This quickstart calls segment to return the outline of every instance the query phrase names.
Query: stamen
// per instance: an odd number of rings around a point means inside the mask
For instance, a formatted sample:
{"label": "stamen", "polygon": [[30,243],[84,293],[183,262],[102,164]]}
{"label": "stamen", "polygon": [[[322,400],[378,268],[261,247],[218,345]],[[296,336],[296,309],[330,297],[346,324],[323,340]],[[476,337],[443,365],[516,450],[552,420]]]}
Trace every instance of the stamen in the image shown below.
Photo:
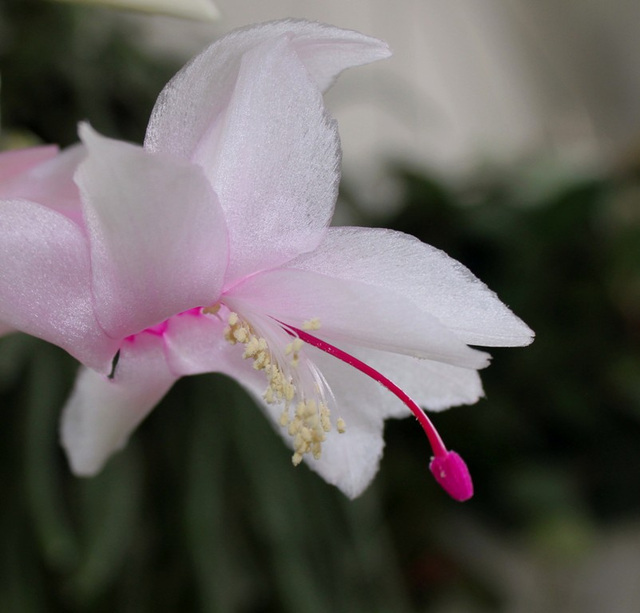
{"label": "stamen", "polygon": [[[311,454],[317,461],[321,457],[322,445],[332,428],[330,412],[325,392],[329,392],[321,375],[301,353],[304,343],[300,338],[294,337],[291,343],[285,346],[281,343],[282,339],[269,333],[269,325],[251,323],[238,313],[231,311],[228,316],[228,323],[224,332],[224,338],[232,345],[244,345],[243,359],[252,360],[254,369],[261,371],[266,375],[267,385],[262,397],[269,404],[280,404],[284,407],[278,423],[292,436],[294,452],[292,459],[293,465],[298,465],[306,454]],[[276,328],[276,333],[285,339],[289,333],[270,320],[271,326]],[[339,433],[343,433],[346,427],[345,422],[339,419],[336,424]]]}
{"label": "stamen", "polygon": [[422,409],[399,387],[380,373],[360,360],[327,342],[316,337],[298,328],[279,322],[289,334],[337,358],[350,365],[384,386],[404,403],[416,417],[426,434],[434,454],[429,466],[431,472],[436,480],[451,497],[459,501],[465,501],[473,496],[473,484],[466,464],[456,452],[447,450],[439,434]]}

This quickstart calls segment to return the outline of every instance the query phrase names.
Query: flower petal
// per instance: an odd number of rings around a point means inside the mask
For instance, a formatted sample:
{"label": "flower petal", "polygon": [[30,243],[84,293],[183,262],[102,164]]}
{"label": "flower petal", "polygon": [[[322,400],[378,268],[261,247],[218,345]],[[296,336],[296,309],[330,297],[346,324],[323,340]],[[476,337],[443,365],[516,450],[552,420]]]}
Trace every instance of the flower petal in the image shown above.
{"label": "flower petal", "polygon": [[88,245],[81,229],[66,217],[39,204],[17,200],[0,201],[0,302],[0,320],[6,325],[46,340],[63,348],[83,363],[97,369],[107,370],[117,348],[117,343],[105,335],[97,322],[93,309]]}
{"label": "flower petal", "polygon": [[404,414],[403,404],[372,379],[314,348],[305,348],[306,353],[320,369],[335,397],[336,405],[332,410],[332,420],[343,419],[346,425],[345,433],[338,433],[335,427],[327,435],[327,439],[322,445],[322,454],[321,459],[305,458],[307,465],[324,478],[327,482],[336,486],[351,499],[359,496],[369,484],[377,473],[384,446],[383,431],[385,418]]}
{"label": "flower petal", "polygon": [[237,362],[239,352],[224,339],[225,324],[216,316],[192,312],[188,312],[175,316],[169,320],[164,335],[167,359],[170,368],[176,376],[199,374],[209,372],[225,372],[225,365],[228,359]]}
{"label": "flower petal", "polygon": [[169,370],[164,355],[162,337],[149,333],[142,333],[131,340],[125,341],[112,379],[85,368],[81,369],[74,389],[64,409],[61,424],[61,442],[67,453],[70,465],[74,473],[81,476],[90,476],[99,472],[110,455],[125,445],[131,433],[168,391],[176,379]]}
{"label": "flower petal", "polygon": [[86,149],[81,145],[75,145],[31,168],[0,187],[0,191],[5,199],[18,198],[38,203],[58,211],[71,219],[80,226],[84,225],[79,191],[73,179],[74,174],[78,166],[86,155]]}
{"label": "flower petal", "polygon": [[490,290],[465,267],[439,250],[408,235],[391,230],[347,227],[330,229],[325,240],[315,251],[301,256],[287,265],[293,268],[314,271],[346,280],[358,281],[396,293],[422,310],[434,316],[465,343],[483,346],[517,346],[529,344],[533,339],[533,332],[502,303],[494,292]]}
{"label": "flower petal", "polygon": [[232,289],[223,298],[223,302],[250,322],[252,312],[261,313],[299,328],[308,320],[319,319],[322,326],[316,334],[327,339],[429,359],[470,368],[482,368],[488,364],[488,356],[467,346],[431,315],[388,289],[327,276],[313,272],[293,269],[278,269],[255,275]]}
{"label": "flower petal", "polygon": [[358,34],[305,22],[278,22],[235,32],[218,42],[179,73],[160,96],[149,125],[145,146],[154,151],[166,151],[201,164],[220,199],[228,223],[230,240],[230,267],[227,277],[228,283],[247,274],[279,265],[299,254],[313,249],[320,241],[333,213],[339,177],[339,144],[335,124],[326,114],[318,84],[325,85],[344,67],[385,57],[389,53],[384,44]]}
{"label": "flower petal", "polygon": [[[436,361],[417,358],[399,354],[352,346],[341,343],[340,348],[361,360],[388,378],[405,391],[419,406],[433,411],[437,411],[463,404],[472,404],[478,401],[484,394],[479,374],[475,369],[456,366]],[[396,403],[398,407],[397,412],[388,412],[394,417],[405,417],[411,414],[408,408],[401,403]],[[378,385],[387,405],[390,397],[388,391]]]}
{"label": "flower petal", "polygon": [[108,333],[116,337],[127,336],[163,321],[174,314],[196,306],[212,304],[219,294],[227,262],[226,229],[222,212],[208,183],[198,167],[160,154],[154,154],[132,145],[102,137],[85,124],[80,131],[90,153],[77,172],[77,181],[82,193],[87,227],[91,242],[91,256],[96,309],[100,322]]}
{"label": "flower petal", "polygon": [[36,166],[52,158],[57,154],[58,150],[57,146],[51,145],[41,146],[0,152],[0,193],[3,198],[7,197],[2,184],[8,181],[12,180]]}
{"label": "flower petal", "polygon": [[202,140],[210,137],[211,129],[228,104],[234,89],[242,57],[246,52],[267,41],[286,35],[311,78],[321,90],[327,89],[343,69],[368,63],[388,57],[390,53],[386,43],[354,31],[344,30],[330,26],[301,20],[284,20],[255,25],[232,32],[213,44],[183,68],[167,85],[161,93],[153,111],[147,131],[145,146],[152,150],[169,152],[190,160]]}
{"label": "flower petal", "polygon": [[212,147],[198,149],[194,159],[204,167],[224,210],[229,231],[230,257],[227,283],[256,271],[277,266],[318,245],[331,219],[336,198],[339,179],[339,143],[335,123],[326,114],[321,96],[286,37],[257,46],[243,56],[232,98],[217,127],[217,137],[203,143]]}

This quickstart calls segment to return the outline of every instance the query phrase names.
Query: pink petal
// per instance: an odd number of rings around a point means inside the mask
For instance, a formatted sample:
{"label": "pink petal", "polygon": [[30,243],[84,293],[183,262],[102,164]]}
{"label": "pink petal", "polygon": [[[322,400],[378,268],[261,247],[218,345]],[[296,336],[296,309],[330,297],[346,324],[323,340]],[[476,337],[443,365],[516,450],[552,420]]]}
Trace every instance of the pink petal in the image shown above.
{"label": "pink petal", "polygon": [[41,146],[0,152],[0,195],[3,199],[6,197],[3,185],[2,184],[15,178],[32,168],[55,156],[58,150],[57,146],[52,145],[50,146]]}
{"label": "pink petal", "polygon": [[81,369],[74,389],[64,409],[61,425],[61,441],[67,453],[70,465],[74,473],[81,476],[90,476],[99,472],[109,457],[125,445],[131,433],[171,387],[176,378],[169,371],[164,355],[162,337],[144,332],[131,341],[124,342],[113,380],[86,368]]}
{"label": "pink petal", "polygon": [[251,26],[232,32],[212,45],[183,68],[168,84],[158,98],[149,123],[145,144],[150,149],[170,152],[190,160],[203,139],[208,138],[220,114],[224,112],[232,95],[243,55],[263,43],[286,35],[310,77],[321,90],[328,88],[342,70],[388,57],[390,53],[385,43],[356,32],[307,21],[284,20]]}
{"label": "pink petal", "polygon": [[23,199],[38,203],[58,211],[76,222],[79,226],[84,226],[79,191],[73,179],[74,174],[78,166],[86,155],[86,149],[81,145],[75,145],[29,169],[0,187],[0,191],[6,199],[17,198]]}
{"label": "pink petal", "polygon": [[362,228],[331,228],[325,240],[314,252],[303,255],[288,265],[293,268],[317,272],[346,280],[358,281],[397,294],[416,307],[432,315],[465,343],[483,346],[517,346],[529,344],[533,338],[533,332],[503,304],[495,294],[466,268],[443,252],[408,235],[390,230]]}
{"label": "pink petal", "polygon": [[227,360],[237,361],[242,352],[231,346],[224,338],[225,323],[216,316],[190,312],[173,317],[169,321],[164,335],[167,359],[172,372],[177,376],[199,374],[209,372],[224,372]]}
{"label": "pink petal", "polygon": [[56,212],[34,203],[16,200],[0,201],[0,259],[2,263],[0,270],[0,320],[3,324],[44,339],[65,349],[83,363],[97,369],[107,370],[117,348],[116,342],[106,336],[98,324],[93,311],[88,246],[81,229],[70,220]]}
{"label": "pink petal", "polygon": [[83,196],[86,223],[91,242],[91,256],[96,309],[100,322],[108,333],[116,337],[131,335],[192,307],[213,304],[219,294],[227,262],[226,229],[222,212],[208,183],[198,167],[162,154],[154,154],[132,145],[102,137],[86,125],[79,130],[90,154],[77,173],[77,181]]}
{"label": "pink petal", "polygon": [[481,368],[487,365],[488,356],[467,346],[431,315],[395,293],[384,288],[327,276],[309,271],[289,269],[278,269],[257,274],[235,287],[222,298],[231,310],[237,310],[250,321],[251,312],[261,313],[299,328],[307,321],[318,317],[322,326],[316,334],[330,341],[335,341],[440,361],[469,368]]}

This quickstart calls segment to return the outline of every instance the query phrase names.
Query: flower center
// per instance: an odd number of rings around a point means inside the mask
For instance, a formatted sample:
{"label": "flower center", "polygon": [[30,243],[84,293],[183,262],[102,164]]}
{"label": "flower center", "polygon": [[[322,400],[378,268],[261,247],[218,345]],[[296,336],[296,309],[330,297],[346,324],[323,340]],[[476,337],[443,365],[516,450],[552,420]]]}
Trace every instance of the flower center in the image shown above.
{"label": "flower center", "polygon": [[[253,368],[264,371],[269,385],[262,396],[268,404],[284,404],[284,409],[280,419],[281,426],[286,428],[293,439],[294,453],[292,461],[295,465],[299,464],[305,454],[312,454],[316,460],[321,457],[321,445],[332,428],[330,412],[326,396],[331,393],[324,379],[311,362],[305,358],[302,349],[306,343],[346,363],[384,386],[407,406],[417,419],[427,436],[434,455],[429,465],[430,470],[436,480],[450,496],[459,501],[466,501],[473,496],[473,487],[470,475],[465,463],[457,453],[446,448],[439,434],[422,409],[399,387],[379,372],[350,354],[309,333],[320,328],[320,320],[314,319],[305,322],[302,329],[274,320],[279,332],[284,331],[292,340],[288,343],[268,338],[236,313],[231,311],[224,337],[231,344],[242,344],[245,348],[243,358],[253,360]],[[340,434],[345,431],[345,422],[341,418],[336,421],[336,428]],[[277,353],[277,346],[285,346],[284,352]]]}

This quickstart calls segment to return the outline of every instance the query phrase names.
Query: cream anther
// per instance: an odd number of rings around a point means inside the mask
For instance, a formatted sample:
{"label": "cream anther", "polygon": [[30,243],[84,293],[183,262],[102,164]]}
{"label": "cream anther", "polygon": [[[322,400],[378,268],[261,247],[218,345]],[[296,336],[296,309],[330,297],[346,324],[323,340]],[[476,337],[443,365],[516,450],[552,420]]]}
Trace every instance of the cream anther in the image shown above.
{"label": "cream anther", "polygon": [[303,330],[312,331],[320,329],[321,325],[320,319],[316,318],[309,319],[311,320],[306,321],[302,324],[302,328]]}
{"label": "cream anther", "polygon": [[[284,408],[279,420],[280,424],[292,438],[294,453],[291,459],[294,465],[298,465],[306,454],[311,454],[316,460],[321,457],[322,445],[332,428],[330,410],[325,401],[321,384],[311,369],[298,372],[304,341],[296,337],[279,352],[274,351],[267,340],[255,328],[236,313],[231,311],[228,318],[228,325],[225,330],[225,339],[232,345],[240,344],[244,346],[243,358],[252,360],[254,369],[265,372],[268,385],[262,396],[268,404],[282,404]],[[319,329],[320,321],[316,318],[304,323],[310,329]],[[345,431],[345,420],[339,419],[336,423],[336,430],[341,433]]]}

